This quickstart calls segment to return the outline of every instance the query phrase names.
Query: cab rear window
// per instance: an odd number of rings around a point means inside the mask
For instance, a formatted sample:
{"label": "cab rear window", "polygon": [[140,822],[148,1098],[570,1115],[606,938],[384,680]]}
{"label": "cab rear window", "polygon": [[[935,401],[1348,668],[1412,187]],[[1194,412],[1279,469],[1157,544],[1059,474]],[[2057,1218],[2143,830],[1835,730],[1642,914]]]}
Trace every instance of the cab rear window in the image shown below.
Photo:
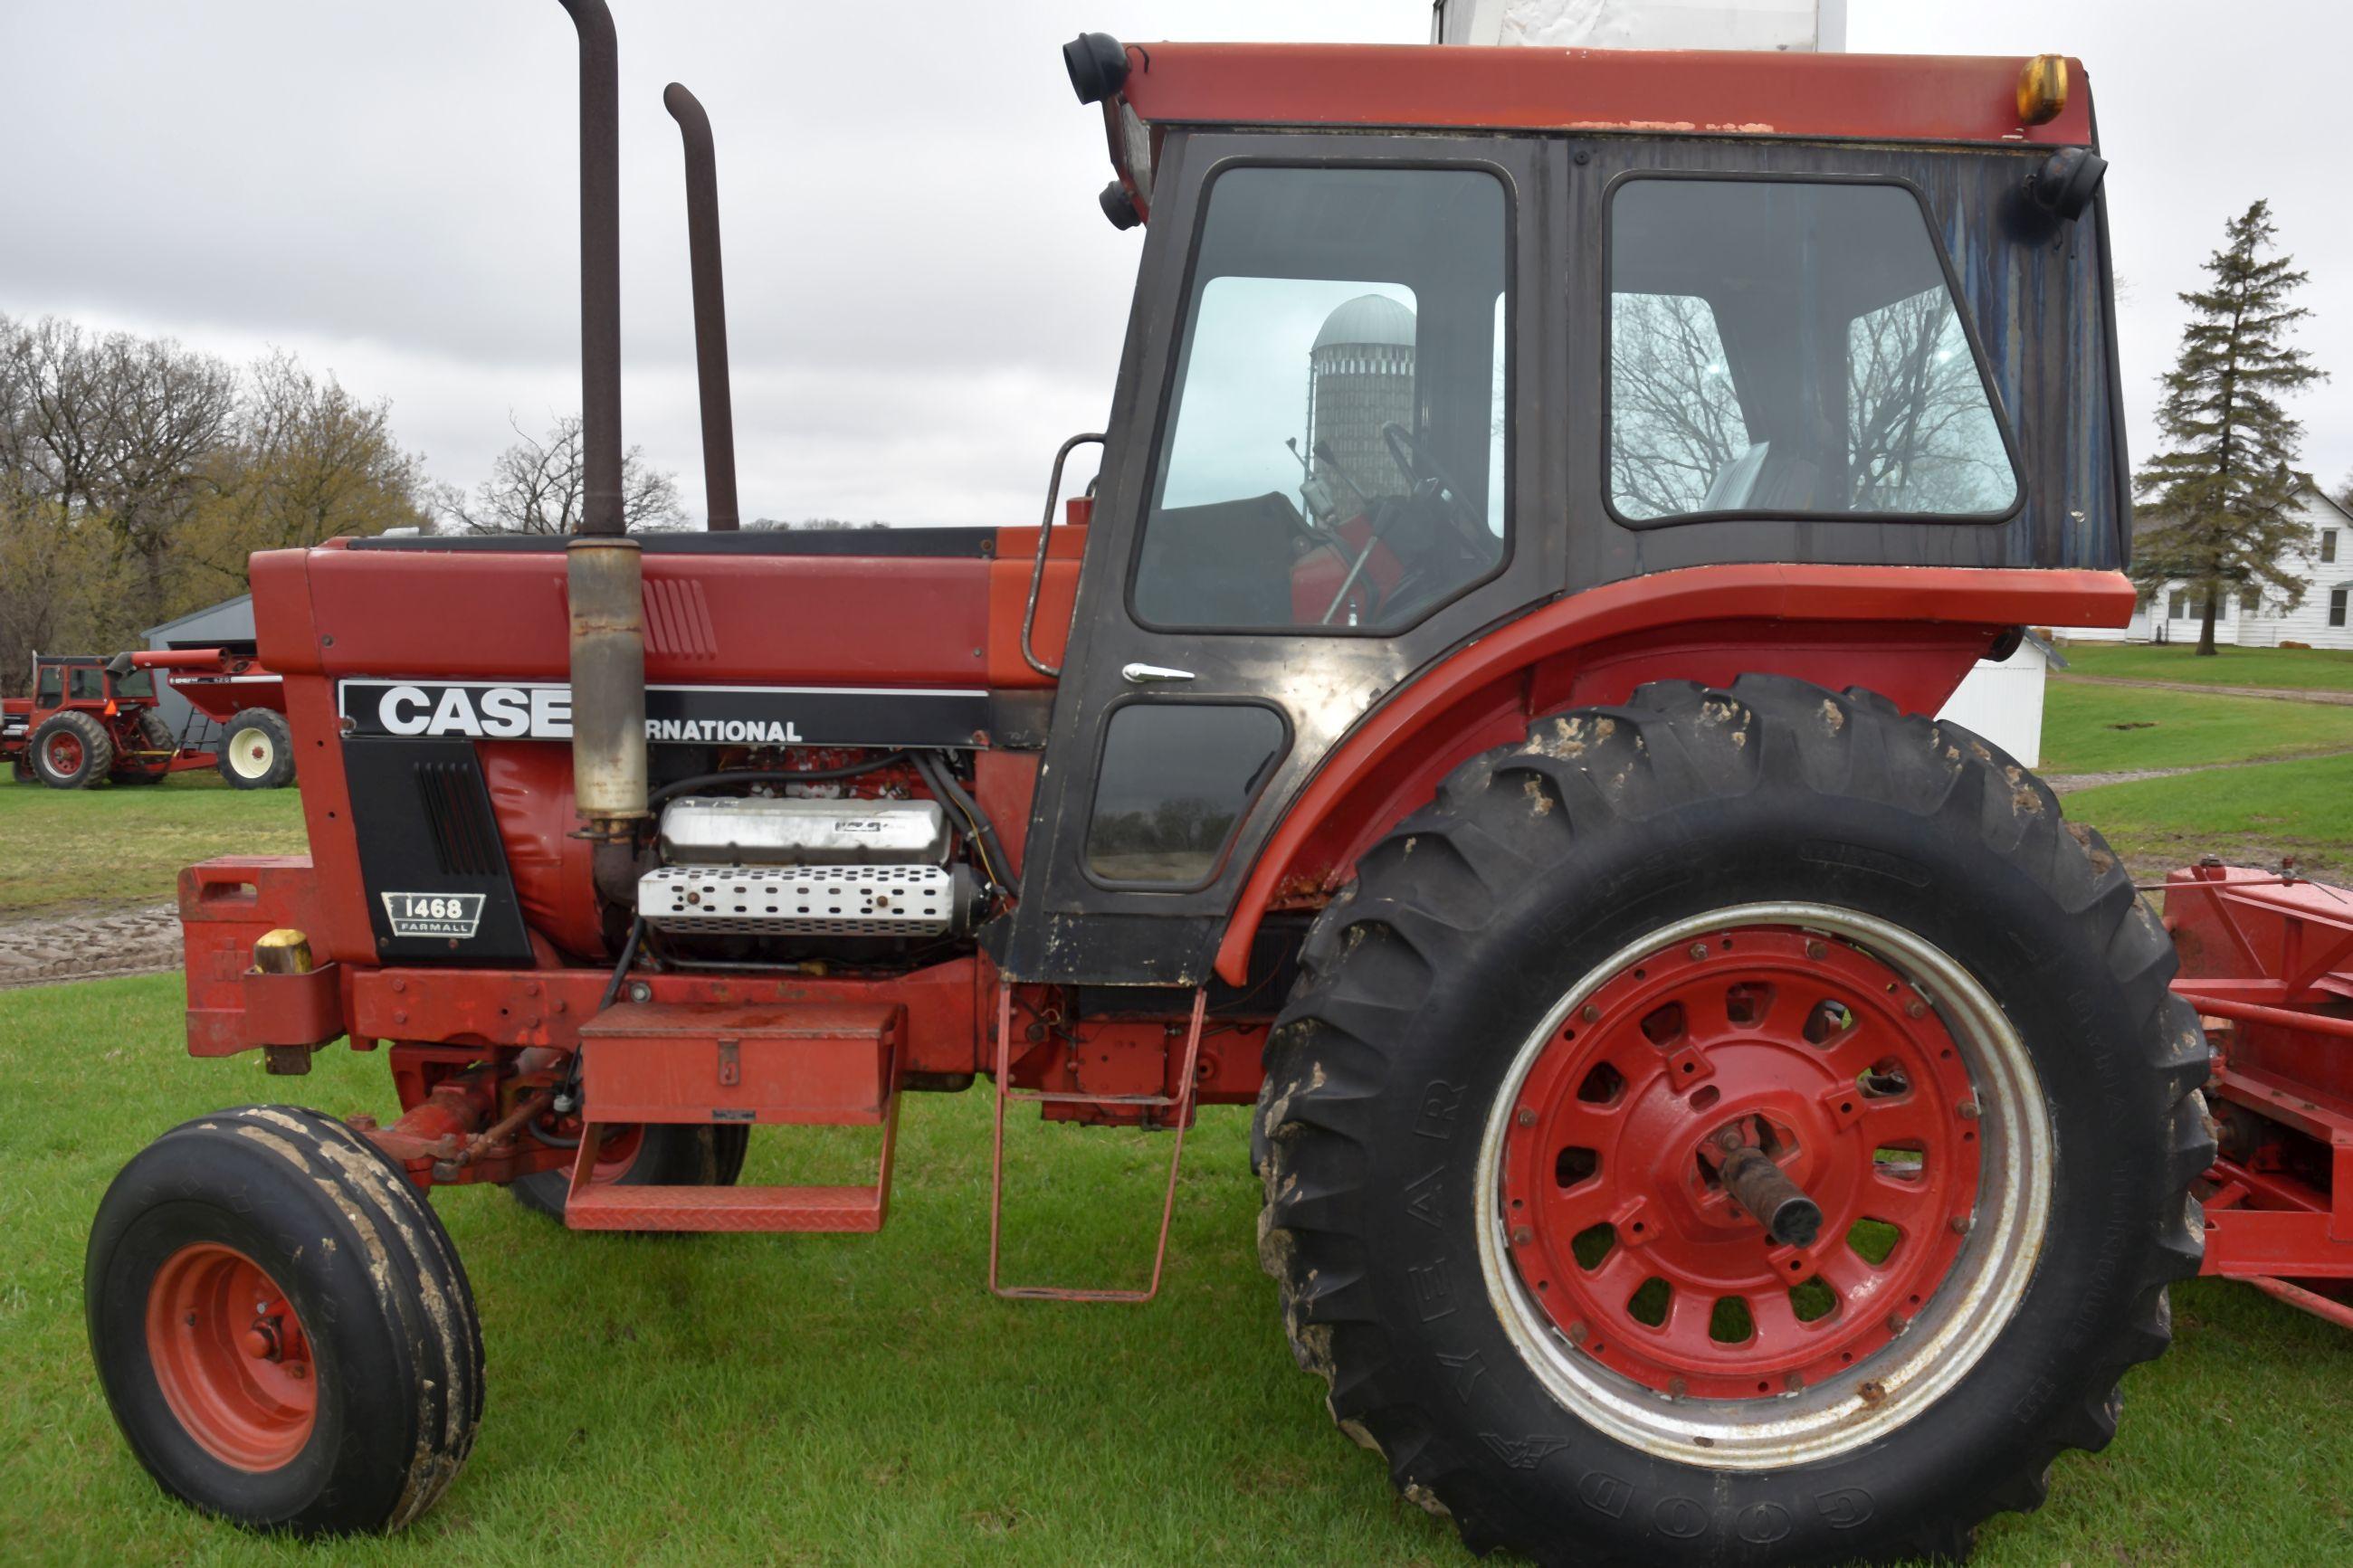
{"label": "cab rear window", "polygon": [[2016,510],[2021,492],[2010,443],[1924,207],[1909,187],[1892,184],[1651,178],[1620,184],[1609,205],[1609,500],[1615,514],[1631,523],[1719,515],[2000,520]]}

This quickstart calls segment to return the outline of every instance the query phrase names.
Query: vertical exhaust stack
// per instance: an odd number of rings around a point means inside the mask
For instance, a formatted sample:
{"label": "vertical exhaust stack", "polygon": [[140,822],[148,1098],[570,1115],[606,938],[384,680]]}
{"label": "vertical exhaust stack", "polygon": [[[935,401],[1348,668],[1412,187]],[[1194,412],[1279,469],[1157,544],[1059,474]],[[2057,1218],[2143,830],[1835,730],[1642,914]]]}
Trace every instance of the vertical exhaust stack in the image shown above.
{"label": "vertical exhaust stack", "polygon": [[709,531],[733,531],[740,527],[733,432],[714,145],[709,118],[697,98],[681,84],[672,82],[664,89],[663,104],[680,127],[684,152],[691,269]]}
{"label": "vertical exhaust stack", "polygon": [[575,799],[589,836],[627,847],[648,809],[641,566],[638,545],[627,537],[622,498],[617,189],[618,182],[617,43],[606,0],[559,0],[573,18],[579,38],[581,278],[585,500],[582,524],[566,549]]}

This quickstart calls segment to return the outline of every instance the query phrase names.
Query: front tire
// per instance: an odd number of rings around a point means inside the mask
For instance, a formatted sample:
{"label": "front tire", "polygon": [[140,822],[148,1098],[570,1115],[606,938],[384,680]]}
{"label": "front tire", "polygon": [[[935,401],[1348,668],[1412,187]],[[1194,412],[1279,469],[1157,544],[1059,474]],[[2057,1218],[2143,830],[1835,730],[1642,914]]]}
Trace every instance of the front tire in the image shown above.
{"label": "front tire", "polygon": [[[1981,1518],[2039,1504],[2051,1459],[2112,1436],[2122,1373],[2168,1342],[2165,1285],[2196,1270],[2201,1226],[2187,1189],[2212,1155],[2200,1095],[2207,1052],[2193,1013],[2170,995],[2171,943],[2098,836],[2063,823],[2050,790],[1965,730],[1900,713],[1874,695],[1751,676],[1726,692],[1662,683],[1620,707],[1543,721],[1524,745],[1474,758],[1365,860],[1308,940],[1303,984],[1274,1029],[1256,1134],[1268,1195],[1261,1237],[1298,1360],[1327,1379],[1335,1418],[1385,1456],[1400,1491],[1453,1520],[1474,1550],[1507,1545],[1543,1561],[1762,1563],[1965,1555]],[[1813,1243],[1778,1241],[1730,1197],[1717,1139],[1727,1131],[1803,1187],[1825,1220]]]}
{"label": "front tire", "polygon": [[231,720],[221,735],[216,765],[221,775],[231,787],[245,790],[281,788],[294,778],[295,767],[290,731],[284,716],[270,709],[240,710]]}
{"label": "front tire", "polygon": [[466,1461],[482,1411],[482,1344],[469,1283],[438,1217],[399,1170],[343,1124],[312,1110],[260,1105],[208,1115],[168,1131],[123,1167],[100,1202],[86,1256],[85,1306],[94,1363],[117,1422],[140,1461],[166,1493],[248,1527],[306,1534],[392,1531],[430,1507]]}

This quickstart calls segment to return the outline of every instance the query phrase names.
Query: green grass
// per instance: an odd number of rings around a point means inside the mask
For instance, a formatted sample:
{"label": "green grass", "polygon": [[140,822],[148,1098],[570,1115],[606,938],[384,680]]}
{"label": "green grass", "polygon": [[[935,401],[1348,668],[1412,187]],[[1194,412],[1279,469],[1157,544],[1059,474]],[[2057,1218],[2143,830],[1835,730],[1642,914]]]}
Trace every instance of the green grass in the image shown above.
{"label": "green grass", "polygon": [[2353,650],[2320,649],[2267,649],[2222,647],[2211,658],[2194,656],[2194,633],[2189,642],[2166,645],[2073,642],[2063,650],[2073,673],[2094,676],[2284,689],[2353,690]]}
{"label": "green grass", "polygon": [[[2055,680],[2045,687],[2042,773],[2055,774],[2177,767],[2285,757],[2353,747],[2353,706],[2280,702],[2263,699],[2207,696]],[[2211,788],[2229,787],[2210,779]]]}
{"label": "green grass", "polygon": [[229,789],[216,773],[191,770],[153,785],[63,791],[35,784],[8,782],[0,770],[0,918],[42,912],[103,910],[170,901],[182,868],[218,855],[301,853],[307,842],[298,790],[239,791]]}
{"label": "green grass", "polygon": [[2221,773],[2197,773],[2099,786],[2073,793],[2064,799],[2067,816],[2094,826],[2139,870],[2189,863],[2207,852],[2238,863],[2274,863],[2283,851],[2297,855],[2300,868],[2336,881],[2353,880],[2353,754],[2263,764]]}
{"label": "green grass", "polygon": [[[1468,1563],[1447,1527],[1393,1498],[1377,1464],[1331,1430],[1318,1382],[1295,1370],[1251,1247],[1258,1194],[1245,1168],[1242,1113],[1208,1111],[1188,1149],[1164,1297],[1143,1310],[1002,1303],[986,1294],[987,1104],[984,1092],[910,1100],[890,1226],[873,1239],[572,1236],[488,1189],[445,1191],[436,1198],[472,1275],[489,1345],[490,1409],[471,1463],[434,1512],[399,1538],[317,1547],[256,1539],[164,1501],[121,1444],[89,1372],[79,1291],[85,1227],[106,1181],[140,1145],[178,1120],[245,1099],[289,1099],[346,1112],[391,1109],[381,1062],[338,1049],[301,1082],[265,1079],[251,1058],[199,1063],[181,1054],[174,977],[0,994],[0,1070],[10,1086],[0,1145],[0,1536],[10,1562],[140,1563]],[[2353,1338],[2242,1288],[2200,1282],[2179,1293],[2177,1351],[2130,1378],[2122,1435],[2105,1453],[2063,1459],[2050,1506],[1988,1527],[1978,1562],[1992,1565],[2346,1561],[2353,1549],[2344,1477],[2353,1469]],[[1145,1260],[1165,1141],[1036,1126],[1017,1128],[1018,1271],[1096,1278]],[[763,1133],[753,1159],[773,1172],[781,1133]]]}

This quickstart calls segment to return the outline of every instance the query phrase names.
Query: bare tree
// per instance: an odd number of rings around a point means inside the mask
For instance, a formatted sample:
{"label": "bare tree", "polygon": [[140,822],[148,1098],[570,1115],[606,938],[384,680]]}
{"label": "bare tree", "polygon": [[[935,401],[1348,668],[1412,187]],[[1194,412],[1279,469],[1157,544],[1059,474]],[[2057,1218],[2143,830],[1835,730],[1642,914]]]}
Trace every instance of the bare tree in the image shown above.
{"label": "bare tree", "polygon": [[1937,287],[1857,316],[1848,327],[1847,394],[1850,452],[1850,509],[1858,511],[1965,514],[2000,510],[2014,498],[2016,482],[1965,334],[1947,294]]}
{"label": "bare tree", "polygon": [[[1865,312],[1847,323],[1844,335],[1845,492],[1822,498],[1822,503],[1859,511],[1973,513],[1999,510],[2013,497],[2014,480],[1968,342],[1947,295],[1937,288]],[[1750,449],[1750,432],[1738,397],[1738,365],[1719,332],[1711,304],[1699,297],[1620,293],[1612,298],[1610,405],[1612,497],[1620,510],[1637,518],[1700,510],[1718,474]],[[1825,357],[1823,374],[1837,375],[1837,358]]]}
{"label": "bare tree", "polygon": [[[491,474],[470,496],[446,485],[439,492],[439,504],[455,531],[483,533],[570,534],[578,529],[585,505],[585,460],[582,421],[579,416],[564,416],[544,437],[533,437],[514,425],[519,439],[495,458]],[[640,448],[631,447],[623,458],[623,517],[632,529],[678,524],[686,519],[673,475],[648,465]]]}
{"label": "bare tree", "polygon": [[1612,496],[1619,510],[1637,518],[1696,511],[1717,473],[1746,451],[1749,442],[1725,351],[1707,301],[1690,296],[1620,293],[1613,295],[1610,395]]}

